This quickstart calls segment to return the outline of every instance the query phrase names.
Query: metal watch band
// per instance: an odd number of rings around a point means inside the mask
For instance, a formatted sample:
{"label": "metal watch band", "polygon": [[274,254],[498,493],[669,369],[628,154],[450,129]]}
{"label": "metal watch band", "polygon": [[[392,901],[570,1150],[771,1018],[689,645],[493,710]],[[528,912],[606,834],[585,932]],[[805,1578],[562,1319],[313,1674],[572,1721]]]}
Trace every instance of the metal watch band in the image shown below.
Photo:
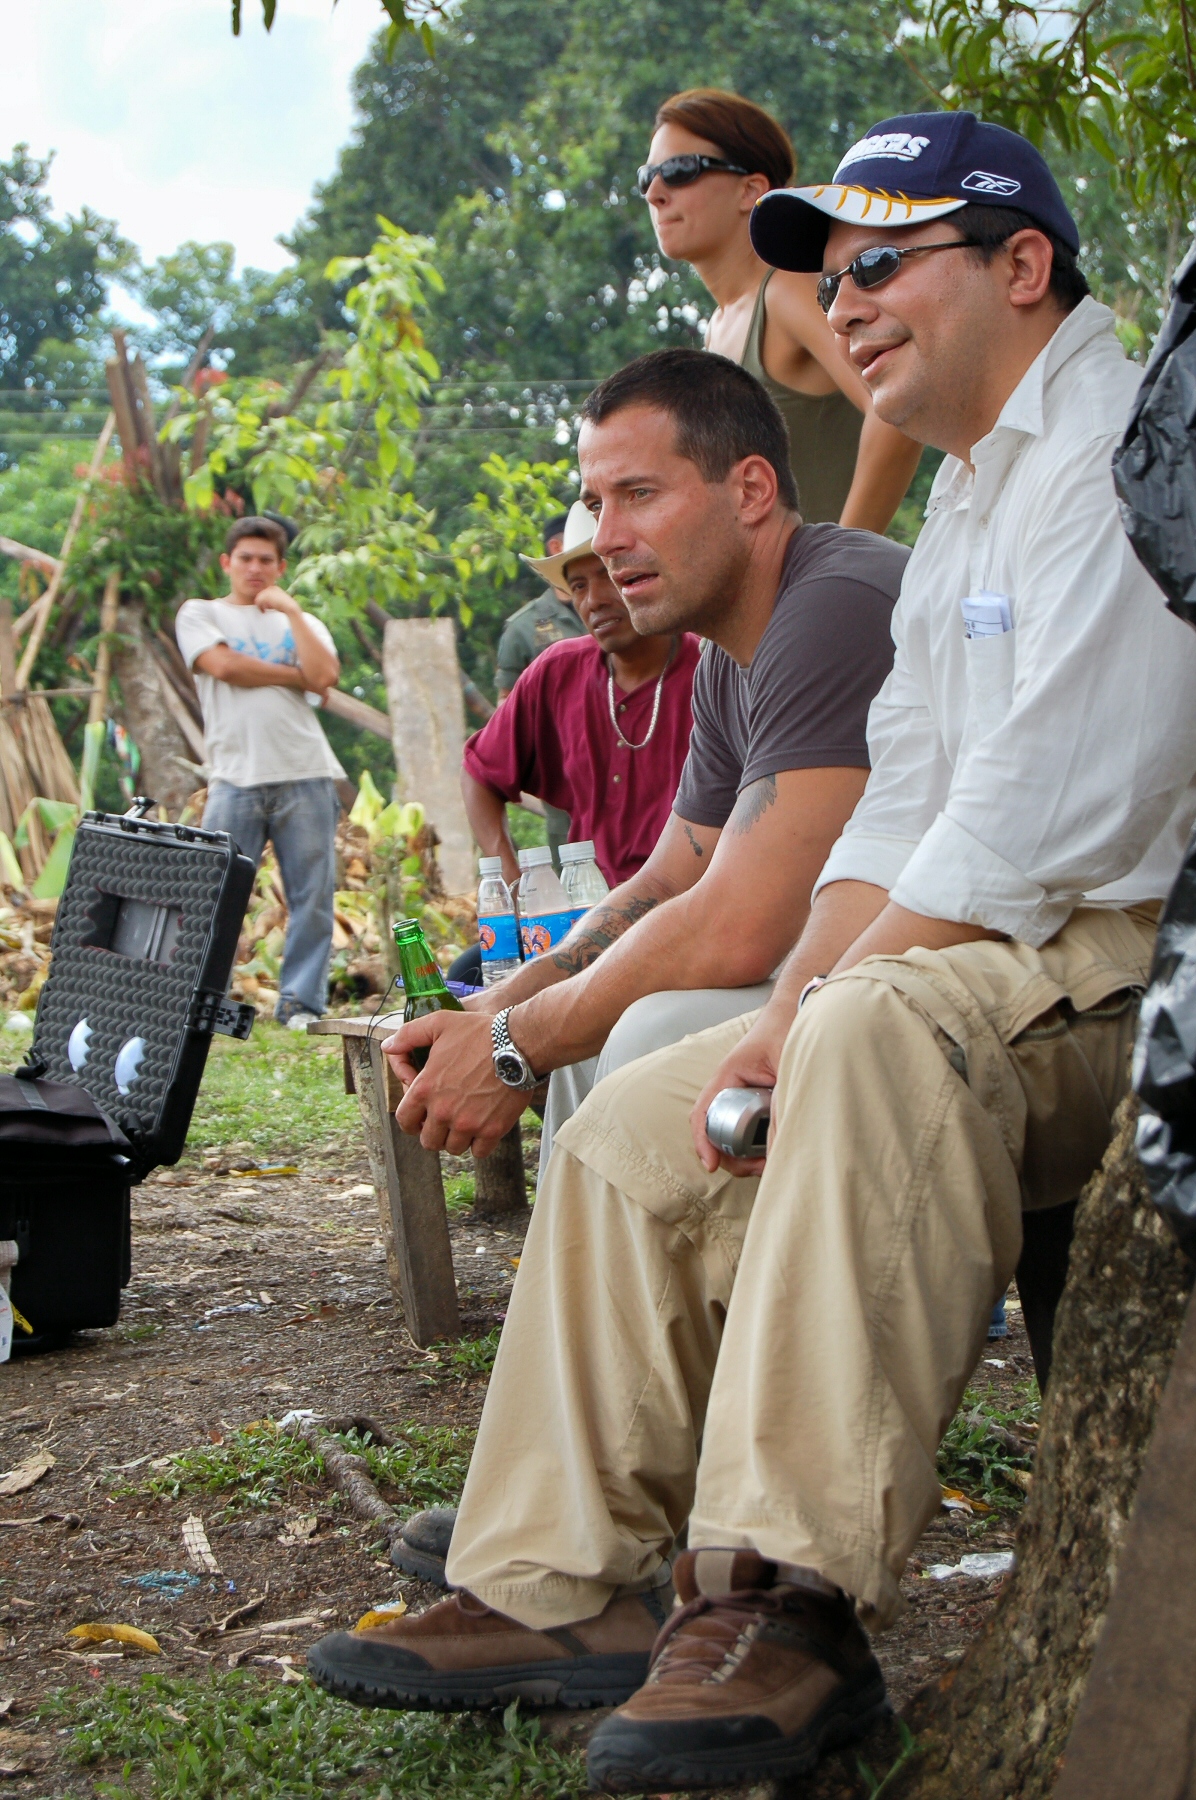
{"label": "metal watch band", "polygon": [[[512,1041],[507,1025],[508,1016],[512,1008],[508,1007],[493,1017],[491,1024],[494,1063],[498,1078],[506,1085],[516,1089],[530,1091],[538,1085],[539,1081],[523,1054]],[[512,1080],[503,1072],[503,1063],[517,1066],[522,1072],[520,1079]]]}

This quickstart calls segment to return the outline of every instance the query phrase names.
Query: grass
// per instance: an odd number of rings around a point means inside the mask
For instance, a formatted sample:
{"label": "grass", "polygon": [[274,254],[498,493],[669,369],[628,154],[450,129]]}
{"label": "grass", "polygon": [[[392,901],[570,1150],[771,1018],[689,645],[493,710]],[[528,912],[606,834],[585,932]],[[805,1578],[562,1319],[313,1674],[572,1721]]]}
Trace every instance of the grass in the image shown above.
{"label": "grass", "polygon": [[1041,1406],[1037,1382],[1031,1376],[1018,1384],[1012,1403],[991,1385],[969,1387],[939,1449],[938,1470],[943,1483],[963,1491],[969,1498],[980,1499],[995,1512],[1015,1512],[1025,1500],[1025,1491],[1014,1474],[1029,1471],[1033,1462],[1035,1432]]}
{"label": "grass", "polygon": [[514,1705],[497,1721],[360,1710],[335,1701],[310,1684],[268,1685],[256,1674],[235,1670],[189,1679],[147,1674],[134,1686],[111,1683],[94,1692],[59,1691],[41,1708],[42,1721],[69,1733],[69,1754],[92,1773],[93,1792],[105,1800],[228,1800],[313,1800],[333,1793],[356,1800],[438,1800],[450,1792],[456,1800],[557,1800],[586,1791],[583,1759],[543,1741],[538,1722],[521,1718]]}
{"label": "grass", "polygon": [[[125,1486],[119,1491],[143,1493],[174,1499],[184,1494],[203,1493],[224,1498],[228,1512],[280,1505],[299,1488],[311,1491],[323,1479],[323,1461],[303,1440],[265,1421],[239,1429],[217,1445],[199,1444],[171,1458],[169,1468],[155,1471],[147,1481]],[[364,1458],[372,1478],[398,1494],[399,1503],[425,1506],[455,1501],[462,1488],[473,1434],[461,1428],[409,1425],[395,1444],[384,1448],[352,1432],[337,1435],[346,1448]]]}
{"label": "grass", "polygon": [[472,1207],[475,1199],[475,1177],[469,1173],[462,1173],[448,1178],[444,1183],[444,1189],[446,1209],[450,1214],[465,1211]]}
{"label": "grass", "polygon": [[332,1137],[358,1142],[362,1133],[357,1098],[344,1094],[340,1042],[336,1039],[312,1039],[268,1021],[258,1021],[246,1043],[214,1036],[188,1139],[188,1146],[214,1152],[234,1144],[261,1160],[279,1161],[325,1144]]}

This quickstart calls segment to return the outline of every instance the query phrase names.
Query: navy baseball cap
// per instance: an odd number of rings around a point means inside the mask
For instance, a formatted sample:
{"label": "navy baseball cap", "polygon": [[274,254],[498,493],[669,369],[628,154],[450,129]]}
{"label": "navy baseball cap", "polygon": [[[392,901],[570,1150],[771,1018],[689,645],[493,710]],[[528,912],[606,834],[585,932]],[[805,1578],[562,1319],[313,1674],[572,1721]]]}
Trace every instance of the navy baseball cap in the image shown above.
{"label": "navy baseball cap", "polygon": [[752,245],[765,262],[785,270],[820,273],[832,219],[876,227],[907,227],[942,217],[973,203],[1019,208],[1078,253],[1080,235],[1045,159],[1028,140],[1000,126],[982,122],[968,111],[902,115],[878,122],[842,157],[831,183],[770,190],[755,204],[750,223]]}

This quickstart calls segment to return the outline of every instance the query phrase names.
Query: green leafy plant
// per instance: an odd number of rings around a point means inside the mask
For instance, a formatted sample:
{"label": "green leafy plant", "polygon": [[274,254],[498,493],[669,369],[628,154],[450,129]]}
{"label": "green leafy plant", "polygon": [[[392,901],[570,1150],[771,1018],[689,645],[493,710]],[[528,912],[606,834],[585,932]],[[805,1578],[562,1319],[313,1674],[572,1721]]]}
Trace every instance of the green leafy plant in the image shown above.
{"label": "green leafy plant", "polygon": [[889,1790],[903,1770],[908,1767],[920,1752],[919,1742],[904,1721],[899,1719],[897,1725],[900,1746],[897,1758],[883,1777],[878,1777],[869,1764],[861,1757],[857,1757],[857,1769],[866,1786],[868,1800],[879,1800]]}
{"label": "green leafy plant", "polygon": [[1032,1465],[1040,1406],[1037,1384],[1032,1377],[1021,1383],[1012,1403],[1003,1399],[992,1386],[969,1388],[939,1447],[938,1468],[942,1481],[983,1502],[995,1512],[1010,1512],[1020,1507],[1026,1495],[1023,1480]]}

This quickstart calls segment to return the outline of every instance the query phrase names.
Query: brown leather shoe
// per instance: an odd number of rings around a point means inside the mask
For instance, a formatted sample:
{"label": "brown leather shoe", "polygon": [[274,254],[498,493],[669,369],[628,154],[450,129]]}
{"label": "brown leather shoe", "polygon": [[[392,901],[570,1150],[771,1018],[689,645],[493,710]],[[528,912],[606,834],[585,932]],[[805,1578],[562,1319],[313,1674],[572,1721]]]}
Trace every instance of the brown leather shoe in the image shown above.
{"label": "brown leather shoe", "polygon": [[310,1674],[324,1689],[356,1704],[414,1710],[473,1710],[521,1699],[532,1704],[573,1707],[614,1706],[633,1695],[646,1678],[652,1644],[667,1614],[671,1593],[666,1586],[640,1594],[615,1596],[596,1616],[567,1626],[535,1631],[495,1611],[462,1589],[415,1618],[407,1616],[370,1629],[329,1634],[313,1646],[307,1659]]}
{"label": "brown leather shoe", "polygon": [[592,1786],[613,1793],[725,1785],[809,1771],[825,1750],[853,1739],[886,1710],[884,1680],[848,1597],[812,1572],[783,1568],[751,1551],[703,1550],[683,1552],[673,1570],[679,1604],[658,1637],[646,1686],[597,1728],[589,1744],[588,1763]]}

